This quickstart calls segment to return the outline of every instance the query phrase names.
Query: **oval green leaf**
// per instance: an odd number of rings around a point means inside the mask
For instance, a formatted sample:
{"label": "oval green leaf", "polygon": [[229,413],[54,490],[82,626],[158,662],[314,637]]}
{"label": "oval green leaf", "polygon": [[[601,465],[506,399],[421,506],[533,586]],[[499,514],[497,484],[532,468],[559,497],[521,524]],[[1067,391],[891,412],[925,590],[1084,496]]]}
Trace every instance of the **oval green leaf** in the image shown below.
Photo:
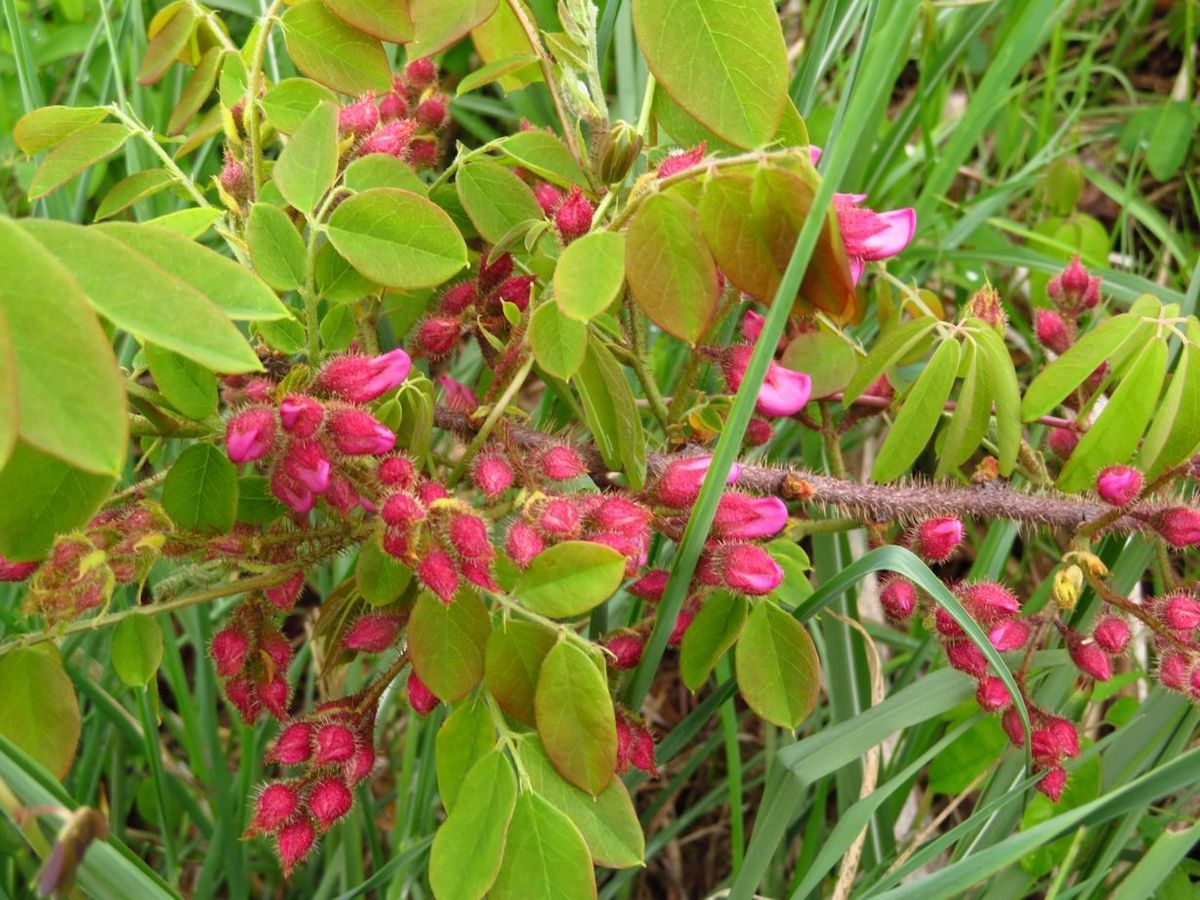
{"label": "oval green leaf", "polygon": [[49,153],[35,172],[29,186],[29,198],[33,200],[42,197],[63,185],[89,167],[115,153],[133,132],[124,125],[112,123],[100,123],[88,126],[71,134]]}
{"label": "oval green leaf", "polygon": [[955,380],[960,358],[960,346],[955,339],[946,339],[937,347],[929,363],[909,390],[902,407],[879,452],[872,471],[872,479],[881,482],[887,482],[907,473],[935,431]]}
{"label": "oval green leaf", "polygon": [[168,473],[163,486],[162,505],[176,525],[186,530],[227,532],[236,520],[238,494],[238,486],[235,466],[221,450],[209,444],[195,444],[184,450]]}
{"label": "oval green leaf", "polygon": [[289,55],[298,70],[316,81],[344,94],[356,96],[369,92],[384,93],[392,88],[391,74],[387,58],[379,41],[348,25],[330,12],[320,0],[306,0],[289,8],[282,17],[283,32]]}
{"label": "oval green leaf", "polygon": [[15,650],[0,658],[0,683],[5,687],[0,693],[0,733],[59,779],[63,779],[70,768],[80,735],[81,720],[74,688],[64,669],[59,651],[52,643],[43,643],[32,647]]}
{"label": "oval green leaf", "polygon": [[439,794],[447,813],[452,812],[464,781],[474,765],[496,746],[495,730],[486,702],[481,699],[465,701],[448,716],[438,731],[435,743],[436,774]]}
{"label": "oval green leaf", "polygon": [[498,143],[499,149],[517,164],[540,177],[564,187],[587,184],[586,177],[578,162],[564,143],[556,136],[540,130],[520,131]]}
{"label": "oval green leaf", "polygon": [[614,711],[606,680],[589,655],[569,642],[562,641],[551,650],[541,667],[535,699],[537,730],[547,754],[562,777],[595,798],[612,779],[616,763],[617,742]]}
{"label": "oval green leaf", "polygon": [[750,708],[761,718],[780,727],[794,729],[810,714],[815,706],[820,686],[820,665],[812,639],[800,623],[773,603],[761,602],[752,611],[738,640],[735,654],[738,688]]}
{"label": "oval green leaf", "polygon": [[556,642],[556,635],[551,629],[536,623],[510,619],[496,628],[488,639],[485,657],[485,683],[488,690],[507,714],[528,725],[534,726],[536,721],[535,698],[538,678],[543,661]]}
{"label": "oval green leaf", "polygon": [[563,252],[555,269],[553,280],[555,302],[564,316],[586,323],[608,309],[619,296],[624,280],[625,243],[623,234],[601,231],[587,234],[571,243]]}
{"label": "oval green leaf", "polygon": [[587,347],[587,326],[584,322],[564,316],[555,303],[543,303],[532,314],[529,329],[529,338],[536,361],[543,371],[559,379],[567,380],[577,372],[583,363]]}
{"label": "oval green leaf", "polygon": [[296,290],[303,281],[305,273],[305,247],[303,239],[286,213],[274,205],[258,202],[251,209],[247,227],[247,240],[252,262],[260,277],[271,287],[280,291]]}
{"label": "oval green leaf", "polygon": [[13,137],[18,147],[27,154],[32,155],[52,148],[77,132],[100,122],[107,117],[109,110],[103,107],[83,107],[47,106],[33,110],[20,118],[14,126]]}
{"label": "oval green leaf", "polygon": [[105,195],[98,208],[94,218],[98,221],[109,218],[126,209],[133,204],[170,186],[175,180],[173,175],[165,169],[157,168],[144,170],[121,180]]}
{"label": "oval green leaf", "polygon": [[718,591],[709,595],[704,601],[700,611],[684,633],[680,649],[680,672],[685,685],[694,692],[702,686],[717,663],[737,640],[743,628],[749,609],[748,601],[745,596],[727,591]]}
{"label": "oval green leaf", "polygon": [[316,108],[324,103],[337,104],[337,96],[324,86],[305,78],[289,78],[281,81],[270,88],[263,97],[261,105],[267,122],[278,131],[289,135],[295,133],[304,121]]}
{"label": "oval green leaf", "polygon": [[216,376],[209,370],[180,355],[152,344],[146,344],[144,348],[147,365],[159,391],[182,415],[194,420],[200,420],[216,413],[218,404],[218,388]]}
{"label": "oval green leaf", "polygon": [[461,167],[456,178],[456,189],[460,202],[478,231],[489,243],[496,244],[512,228],[526,221],[544,219],[544,213],[529,187],[510,169],[490,161],[476,161]]}
{"label": "oval green leaf", "polygon": [[272,179],[287,202],[308,216],[315,208],[336,178],[338,159],[338,113],[332,105],[320,104],[307,116],[280,154],[272,173]]}
{"label": "oval green leaf", "polygon": [[163,638],[161,628],[156,620],[150,616],[136,615],[122,620],[112,634],[112,661],[113,667],[121,681],[132,687],[146,687],[155,676],[161,664],[163,653]]}
{"label": "oval green leaf", "polygon": [[408,0],[324,0],[330,12],[358,30],[381,40],[393,43],[405,43],[413,38],[413,28],[408,9]]}
{"label": "oval green leaf", "polygon": [[471,29],[487,20],[496,10],[499,0],[412,0],[408,0],[413,27],[413,38],[408,47],[409,58],[433,55],[448,47],[466,35]]}
{"label": "oval green leaf", "polygon": [[423,592],[415,604],[408,625],[409,652],[417,674],[437,697],[449,703],[459,700],[472,690],[483,678],[485,647],[491,631],[490,619],[486,608],[478,596],[469,591],[463,591],[449,604],[443,604],[430,592]]}
{"label": "oval green leaf", "polygon": [[609,546],[586,541],[567,541],[549,548],[537,555],[521,575],[512,592],[525,607],[541,615],[560,618],[582,615],[607,600],[616,591],[625,575],[626,558]]}
{"label": "oval green leaf", "polygon": [[533,791],[518,796],[508,830],[503,858],[499,873],[489,893],[496,900],[558,900],[562,898],[587,898],[596,896],[595,877],[586,842],[570,818]]}

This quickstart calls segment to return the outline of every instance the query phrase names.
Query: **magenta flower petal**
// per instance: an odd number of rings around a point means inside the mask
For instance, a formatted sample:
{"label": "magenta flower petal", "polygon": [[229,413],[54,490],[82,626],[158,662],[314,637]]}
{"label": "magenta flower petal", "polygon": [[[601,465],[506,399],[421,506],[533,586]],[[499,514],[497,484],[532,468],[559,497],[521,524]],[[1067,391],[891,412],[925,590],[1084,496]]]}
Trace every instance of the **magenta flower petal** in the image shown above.
{"label": "magenta flower petal", "polygon": [[880,230],[863,241],[862,246],[865,251],[861,254],[864,259],[875,260],[895,256],[905,249],[912,240],[915,233],[916,223],[915,209],[905,208],[876,214],[876,223],[881,226]]}

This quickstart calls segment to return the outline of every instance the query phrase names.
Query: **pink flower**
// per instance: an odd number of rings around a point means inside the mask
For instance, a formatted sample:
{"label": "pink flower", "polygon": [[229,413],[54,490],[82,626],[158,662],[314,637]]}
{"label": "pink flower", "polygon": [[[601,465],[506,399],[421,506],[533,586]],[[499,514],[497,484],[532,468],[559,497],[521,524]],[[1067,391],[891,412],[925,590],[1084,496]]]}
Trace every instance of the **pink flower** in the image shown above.
{"label": "pink flower", "polygon": [[[771,417],[784,417],[793,415],[801,410],[810,400],[812,381],[808,374],[785,368],[772,360],[759,391],[756,408],[761,414]],[[728,349],[723,356],[722,366],[725,377],[731,389],[737,391],[743,381],[753,348],[749,345],[738,345]]]}
{"label": "pink flower", "polygon": [[323,420],[325,410],[320,402],[309,396],[293,394],[286,397],[280,402],[279,409],[280,419],[285,431],[297,438],[309,438],[315,435]]}
{"label": "pink flower", "polygon": [[413,709],[420,715],[426,715],[434,709],[440,701],[414,671],[409,676],[407,685],[409,702]]}
{"label": "pink flower", "polygon": [[861,278],[866,262],[882,260],[897,255],[912,241],[916,226],[915,210],[911,208],[886,211],[881,213],[858,206],[867,196],[854,194],[835,194],[834,205],[842,238],[849,261],[852,278],[856,284]]}
{"label": "pink flower", "polygon": [[1111,466],[1102,470],[1097,480],[1097,491],[1103,500],[1115,506],[1124,506],[1135,500],[1141,491],[1142,485],[1142,475],[1138,470],[1128,466]]}
{"label": "pink flower", "polygon": [[[711,456],[693,456],[671,461],[664,470],[655,488],[655,498],[663,504],[675,508],[683,508],[695,501],[712,461]],[[735,463],[732,467],[727,478],[727,484],[734,484],[740,475],[740,467]]]}
{"label": "pink flower", "polygon": [[765,322],[765,317],[751,309],[746,311],[743,318],[741,329],[742,334],[745,340],[752,344],[756,342],[760,334]]}
{"label": "pink flower", "polygon": [[788,517],[787,507],[782,500],[776,497],[752,497],[744,494],[728,493],[721,496],[713,524],[713,536],[720,539],[752,540],[771,537],[779,533],[787,525]]}
{"label": "pink flower", "polygon": [[390,429],[367,412],[357,409],[343,409],[335,412],[330,416],[329,431],[332,435],[334,443],[341,452],[350,455],[382,455],[392,450],[395,444],[396,436]]}
{"label": "pink flower", "polygon": [[1025,645],[1029,638],[1031,631],[1030,626],[1024,621],[1017,619],[1006,619],[993,626],[988,633],[989,640],[998,651],[1003,652],[1013,651]]}
{"label": "pink flower", "polygon": [[471,413],[479,407],[479,401],[473,390],[455,379],[447,375],[438,375],[435,380],[443,390],[447,406],[456,411]]}
{"label": "pink flower", "polygon": [[338,357],[327,363],[316,379],[316,387],[354,403],[367,403],[401,384],[406,378],[411,368],[411,361],[407,353],[397,348],[381,355],[372,357],[352,355]]}
{"label": "pink flower", "polygon": [[226,444],[228,458],[235,463],[244,463],[259,459],[267,455],[273,448],[277,425],[274,412],[266,407],[252,407],[239,412],[229,419],[226,428]]}
{"label": "pink flower", "polygon": [[760,547],[752,544],[739,543],[724,546],[719,554],[717,573],[722,583],[736,591],[753,595],[764,595],[770,593],[783,581],[783,571],[772,557]]}
{"label": "pink flower", "polygon": [[320,444],[315,441],[294,441],[289,446],[277,469],[281,470],[309,491],[315,494],[323,493],[328,488],[331,468],[328,460]]}

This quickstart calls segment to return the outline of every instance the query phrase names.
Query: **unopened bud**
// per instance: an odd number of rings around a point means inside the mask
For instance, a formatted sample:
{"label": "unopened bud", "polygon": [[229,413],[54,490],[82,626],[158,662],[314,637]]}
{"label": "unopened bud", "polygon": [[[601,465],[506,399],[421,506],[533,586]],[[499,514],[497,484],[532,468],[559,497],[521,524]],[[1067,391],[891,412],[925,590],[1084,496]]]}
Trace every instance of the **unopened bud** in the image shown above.
{"label": "unopened bud", "polygon": [[277,830],[293,816],[299,808],[299,798],[294,787],[285,783],[277,782],[265,786],[259,794],[255,806],[255,814],[247,831],[252,834],[271,833]]}
{"label": "unopened bud", "polygon": [[881,589],[880,596],[880,601],[886,615],[895,622],[906,622],[912,615],[916,607],[918,598],[916,590],[913,584],[905,578],[899,576],[895,576],[888,579]]}
{"label": "unopened bud", "polygon": [[564,243],[568,243],[585,234],[591,229],[594,208],[578,187],[573,187],[567,197],[559,206],[555,213],[555,225]]}
{"label": "unopened bud", "polygon": [[1012,700],[1007,687],[999,677],[993,676],[986,676],[978,682],[976,694],[977,703],[985,712],[993,713],[1006,709],[1011,705]]}
{"label": "unopened bud", "polygon": [[476,486],[488,501],[494,501],[513,485],[515,476],[512,468],[504,457],[497,453],[485,452],[477,456],[472,465],[472,477]]}
{"label": "unopened bud", "polygon": [[1175,631],[1190,631],[1200,627],[1200,601],[1190,594],[1174,594],[1164,599],[1162,603],[1162,618],[1165,625]]}
{"label": "unopened bud", "polygon": [[677,152],[666,157],[659,165],[656,172],[658,178],[663,179],[679,173],[698,164],[703,158],[706,152],[706,143],[702,142],[696,146],[685,151]]}
{"label": "unopened bud", "polygon": [[321,830],[326,830],[349,811],[353,804],[353,797],[349,789],[343,781],[335,777],[327,777],[317,782],[310,792],[308,799],[308,808]]}
{"label": "unopened bud", "polygon": [[644,650],[645,642],[643,637],[635,633],[623,633],[610,638],[603,642],[602,646],[610,653],[609,664],[613,670],[625,670],[634,668],[640,660]]}
{"label": "unopened bud", "polygon": [[1097,493],[1108,503],[1114,506],[1123,507],[1133,502],[1141,492],[1143,480],[1141,472],[1129,466],[1111,466],[1102,470],[1097,479]]}
{"label": "unopened bud", "polygon": [[359,617],[345,634],[342,641],[345,647],[352,650],[370,653],[380,653],[394,645],[399,633],[401,621],[397,616],[378,613],[370,613]]}
{"label": "unopened bud", "polygon": [[1122,653],[1126,648],[1131,638],[1131,633],[1128,624],[1120,618],[1110,616],[1102,619],[1098,622],[1093,632],[1093,640],[1106,652],[1112,654]]}
{"label": "unopened bud", "polygon": [[1002,334],[1006,324],[1007,320],[998,292],[989,284],[978,290],[967,303],[967,315],[980,319]]}
{"label": "unopened bud", "polygon": [[1067,460],[1073,452],[1079,441],[1078,433],[1073,429],[1051,426],[1047,438],[1047,443],[1051,451],[1061,460]]}
{"label": "unopened bud", "polygon": [[623,120],[619,120],[611,126],[602,139],[599,151],[598,173],[604,185],[614,185],[623,181],[640,154],[644,140],[634,127]]}
{"label": "unopened bud", "polygon": [[1060,799],[1067,782],[1068,777],[1066,771],[1060,766],[1055,765],[1047,769],[1036,785],[1037,790],[1053,802],[1057,803]]}
{"label": "unopened bud", "polygon": [[445,96],[435,95],[421,102],[416,109],[414,116],[419,123],[426,128],[436,130],[445,123],[447,107]]}
{"label": "unopened bud", "polygon": [[506,541],[505,548],[507,553],[520,568],[525,569],[544,548],[543,538],[533,528],[522,522],[516,522],[511,526]]}
{"label": "unopened bud", "polygon": [[373,95],[369,93],[359,100],[344,106],[339,110],[338,125],[340,131],[347,134],[360,135],[368,134],[375,129],[379,122],[380,116],[379,110],[375,103]]}
{"label": "unopened bud", "polygon": [[441,547],[434,547],[427,552],[417,568],[417,575],[422,584],[435,594],[444,604],[451,604],[460,584],[457,569],[452,558]]}
{"label": "unopened bud", "polygon": [[268,757],[268,761],[273,761],[285,765],[297,765],[306,761],[312,756],[315,731],[314,727],[308,722],[294,722],[282,730],[271,752]]}
{"label": "unopened bud", "polygon": [[315,749],[314,764],[319,766],[334,763],[344,762],[352,758],[355,748],[355,737],[351,729],[343,725],[330,723],[319,727],[315,736]]}
{"label": "unopened bud", "polygon": [[277,427],[275,413],[267,407],[257,406],[242,410],[229,419],[226,426],[226,451],[230,460],[235,463],[244,463],[263,458],[273,449]]}
{"label": "unopened bud", "polygon": [[1071,346],[1071,341],[1066,324],[1060,314],[1050,309],[1038,308],[1035,314],[1035,332],[1038,342],[1048,349],[1059,355],[1063,354]]}
{"label": "unopened bud", "polygon": [[1195,545],[1200,543],[1200,512],[1189,508],[1177,507],[1166,511],[1159,516],[1156,525],[1157,532],[1173,547],[1180,549]]}
{"label": "unopened bud", "polygon": [[982,651],[975,644],[968,640],[956,640],[947,644],[945,648],[947,659],[952,667],[974,677],[979,678],[985,675],[987,671],[987,661]]}
{"label": "unopened bud", "polygon": [[1068,642],[1068,649],[1071,659],[1080,671],[1098,681],[1104,682],[1112,678],[1112,663],[1110,658],[1098,644],[1088,641],[1074,640]]}
{"label": "unopened bud", "polygon": [[914,542],[914,551],[928,562],[943,562],[949,558],[962,540],[965,532],[962,521],[955,517],[943,517],[925,521],[918,526]]}
{"label": "unopened bud", "polygon": [[307,819],[300,819],[283,827],[279,832],[276,839],[277,852],[285,876],[289,875],[296,866],[311,852],[316,840],[315,830]]}
{"label": "unopened bud", "polygon": [[390,452],[395,445],[396,435],[389,428],[366,411],[358,409],[341,409],[330,414],[328,429],[338,450],[348,455],[381,455]]}
{"label": "unopened bud", "polygon": [[428,714],[437,706],[440,701],[414,671],[410,674],[407,684],[407,690],[409,702],[415,712],[423,716]]}

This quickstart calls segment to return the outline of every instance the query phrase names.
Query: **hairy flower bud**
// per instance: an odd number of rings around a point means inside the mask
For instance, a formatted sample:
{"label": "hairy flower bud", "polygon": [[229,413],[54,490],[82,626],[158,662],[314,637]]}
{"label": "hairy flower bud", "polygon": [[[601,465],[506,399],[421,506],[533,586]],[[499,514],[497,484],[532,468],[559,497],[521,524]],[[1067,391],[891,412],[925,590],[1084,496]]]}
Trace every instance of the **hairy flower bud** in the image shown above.
{"label": "hairy flower bud", "polygon": [[214,635],[210,647],[210,654],[214,660],[217,676],[224,678],[229,678],[241,672],[250,648],[249,640],[245,632],[232,623]]}
{"label": "hairy flower bud", "polygon": [[698,613],[698,607],[695,601],[690,601],[680,609],[671,632],[668,638],[668,645],[674,647],[679,645]]}
{"label": "hairy flower bud", "polygon": [[297,439],[309,439],[316,435],[324,419],[325,409],[319,401],[309,396],[298,394],[290,394],[280,402],[279,409],[280,420],[284,430]]}
{"label": "hairy flower bud", "polygon": [[602,530],[640,536],[644,533],[652,518],[652,512],[645,507],[620,495],[606,495],[591,513],[589,519],[591,525]]}
{"label": "hairy flower bud", "polygon": [[1093,632],[1093,637],[1097,645],[1109,654],[1119,654],[1125,650],[1131,638],[1131,632],[1127,623],[1119,618],[1110,616],[1102,619],[1097,623]]}
{"label": "hairy flower bud", "polygon": [[364,741],[356,749],[354,756],[344,767],[344,772],[348,781],[351,786],[356,785],[365,779],[370,775],[376,761],[376,753],[370,741]]}
{"label": "hairy flower bud", "polygon": [[36,571],[41,564],[40,562],[10,562],[0,554],[0,583],[22,582]]}
{"label": "hairy flower bud", "polygon": [[591,203],[584,197],[580,188],[572,187],[568,195],[559,206],[554,214],[555,225],[564,243],[568,243],[587,233],[591,228],[594,209]]}
{"label": "hairy flower bud", "polygon": [[1014,615],[1020,611],[1020,602],[1012,592],[995,582],[980,582],[958,587],[955,592],[967,603],[970,610],[980,619],[986,621],[1001,617]]}
{"label": "hairy flower bud", "polygon": [[597,171],[604,185],[616,185],[624,180],[639,156],[643,145],[643,139],[635,127],[623,120],[618,120],[608,130],[602,139],[598,153],[598,162]]}
{"label": "hairy flower bud", "polygon": [[987,671],[987,661],[982,651],[975,644],[968,640],[955,640],[948,643],[945,648],[947,659],[952,667],[976,678],[982,677]]}
{"label": "hairy flower bud", "polygon": [[390,452],[394,447],[396,438],[395,433],[369,413],[358,409],[341,409],[330,414],[328,429],[338,450],[348,455],[380,455]]}
{"label": "hairy flower bud", "polygon": [[1075,758],[1079,756],[1080,748],[1078,733],[1074,724],[1066,719],[1059,717],[1049,717],[1046,722],[1046,727],[1052,736],[1060,753],[1069,758]]}
{"label": "hairy flower bud", "polygon": [[472,465],[472,477],[475,485],[488,501],[494,501],[513,485],[515,476],[512,468],[504,457],[498,453],[484,452],[477,456]]}
{"label": "hairy flower bud", "polygon": [[[756,408],[760,414],[770,417],[787,417],[798,413],[808,402],[811,396],[812,379],[808,374],[789,369],[771,360],[766,375],[758,392]],[[721,361],[722,371],[732,391],[738,391],[745,376],[753,349],[750,345],[737,345],[727,349],[722,355]]]}
{"label": "hairy flower bud", "polygon": [[555,445],[542,452],[537,462],[538,469],[545,478],[552,480],[568,480],[587,474],[587,468],[576,450],[568,445]]}
{"label": "hairy flower bud", "polygon": [[625,670],[634,668],[640,660],[645,646],[645,640],[641,635],[634,633],[621,633],[606,640],[601,644],[611,655],[608,661],[611,669],[618,670]]}
{"label": "hairy flower bud", "polygon": [[1121,507],[1133,502],[1141,492],[1143,480],[1141,472],[1129,466],[1111,466],[1102,470],[1097,479],[1096,489],[1101,498],[1111,505]]}
{"label": "hairy flower bud", "polygon": [[416,343],[421,353],[433,359],[441,358],[449,354],[457,345],[461,335],[461,323],[458,318],[446,316],[432,316],[423,320],[417,329]]}
{"label": "hairy flower bud", "polygon": [[480,258],[477,280],[480,290],[486,292],[499,285],[511,276],[513,269],[513,260],[510,253],[504,253],[490,260],[487,254]]}
{"label": "hairy flower bud", "polygon": [[445,97],[437,94],[421,102],[413,115],[419,123],[426,128],[436,130],[444,124],[447,110]]}
{"label": "hairy flower bud", "polygon": [[684,151],[676,152],[663,159],[656,170],[657,178],[663,179],[679,173],[698,164],[703,158],[706,152],[706,143],[702,142],[696,146]]}
{"label": "hairy flower bud", "polygon": [[986,712],[993,713],[1009,708],[1012,703],[1012,699],[1005,684],[998,676],[986,676],[978,682],[976,694],[977,704]]}
{"label": "hairy flower bud", "polygon": [[1190,594],[1173,594],[1163,600],[1161,606],[1162,621],[1171,629],[1177,631],[1190,631],[1200,627],[1200,601]]}
{"label": "hairy flower bud", "polygon": [[395,644],[400,630],[401,620],[398,616],[379,613],[369,613],[359,617],[347,631],[342,640],[344,646],[352,650],[370,653],[381,653]]}
{"label": "hairy flower bud", "polygon": [[1181,652],[1171,651],[1162,655],[1159,661],[1159,679],[1164,686],[1175,691],[1186,692],[1188,688],[1189,678],[1190,662],[1187,656]]}
{"label": "hairy flower bud", "polygon": [[544,548],[543,538],[530,526],[522,522],[515,522],[508,531],[505,547],[507,553],[520,568],[525,569]]}
{"label": "hairy flower bud", "polygon": [[1001,652],[1008,652],[1016,650],[1024,646],[1030,637],[1031,629],[1027,622],[1017,619],[1006,619],[994,625],[988,632],[989,640],[996,649]]}
{"label": "hairy flower bud", "polygon": [[499,301],[511,303],[523,312],[529,306],[533,285],[536,280],[535,276],[514,276],[502,282],[497,289],[497,297]]}
{"label": "hairy flower bud", "polygon": [[328,362],[317,376],[316,387],[353,403],[368,403],[404,382],[411,368],[411,359],[402,349],[395,349],[381,355],[371,357],[352,355],[336,357]]}
{"label": "hairy flower bud", "polygon": [[224,157],[224,163],[218,178],[221,188],[234,198],[239,200],[245,198],[247,184],[245,167],[227,148]]}
{"label": "hairy flower bud", "polygon": [[382,460],[379,465],[377,471],[380,482],[387,486],[407,490],[415,484],[417,476],[416,470],[411,460],[401,455],[393,455]]}
{"label": "hairy flower bud", "polygon": [[409,703],[416,712],[423,716],[428,714],[437,706],[440,701],[413,670],[408,678],[407,689]]}
{"label": "hairy flower bud", "polygon": [[998,292],[988,283],[976,292],[967,303],[966,314],[979,319],[991,326],[1002,334],[1007,320]]}
{"label": "hairy flower bud", "polygon": [[491,560],[495,555],[491,543],[487,525],[484,520],[474,514],[455,514],[450,520],[447,531],[449,543],[460,558],[473,560]]}
{"label": "hairy flower bud", "polygon": [[942,517],[924,521],[917,527],[912,547],[918,555],[928,562],[943,562],[951,556],[962,540],[965,532],[962,521],[955,517]]}
{"label": "hairy flower bud", "polygon": [[755,417],[750,420],[744,435],[743,442],[746,447],[758,447],[767,444],[773,436],[773,430],[771,425],[767,420]]}
{"label": "hairy flower bud", "polygon": [[255,406],[240,411],[229,419],[226,426],[226,445],[228,458],[235,463],[250,462],[265,457],[273,449],[277,426],[274,412],[267,407]]}
{"label": "hairy flower bud", "polygon": [[577,507],[571,500],[563,498],[557,498],[546,502],[540,513],[537,524],[543,534],[553,538],[564,540],[578,538],[581,528],[581,518]]}
{"label": "hairy flower bud", "polygon": [[417,568],[417,575],[422,584],[435,594],[444,604],[451,604],[459,585],[458,572],[453,560],[446,551],[437,546],[427,551]]}
{"label": "hairy flower bud", "polygon": [[669,577],[669,571],[665,569],[652,569],[646,573],[639,579],[630,585],[627,589],[630,594],[654,603],[659,602],[666,587]]}
{"label": "hairy flower bud", "polygon": [[1177,507],[1167,510],[1158,516],[1156,523],[1156,530],[1171,546],[1180,549],[1200,543],[1200,512],[1186,507]]}
{"label": "hairy flower bud", "polygon": [[349,789],[343,781],[336,777],[327,777],[317,782],[311,790],[308,797],[308,809],[321,830],[326,830],[349,811],[353,804],[353,797]]}
{"label": "hairy flower bud", "polygon": [[712,527],[712,536],[718,539],[753,540],[772,537],[784,529],[788,521],[788,511],[785,503],[777,497],[756,497],[735,493],[725,493],[720,499]]}
{"label": "hairy flower bud", "polygon": [[1068,651],[1073,662],[1080,671],[1094,679],[1101,682],[1108,681],[1112,676],[1112,662],[1110,658],[1098,644],[1077,639],[1068,641]]}
{"label": "hairy flower bud", "polygon": [[306,489],[315,494],[323,493],[328,487],[331,470],[331,465],[320,443],[313,440],[307,441],[292,441],[288,446],[277,468]]}
{"label": "hairy flower bud", "polygon": [[351,759],[355,749],[355,736],[351,729],[343,725],[332,723],[327,723],[319,727],[315,736],[315,753],[313,761],[317,766],[343,762]]}
{"label": "hairy flower bud", "polygon": [[478,291],[475,283],[468,281],[457,284],[446,290],[441,299],[440,310],[445,316],[459,316],[478,300]]}
{"label": "hairy flower bud", "polygon": [[1048,434],[1047,443],[1053,454],[1062,460],[1067,460],[1073,452],[1079,441],[1078,433],[1074,429],[1058,427],[1051,427]]}
{"label": "hairy flower bud", "polygon": [[247,724],[254,722],[257,717],[261,707],[253,683],[247,678],[232,678],[224,683],[223,687],[227,699],[238,711],[243,720]]}
{"label": "hairy flower bud", "polygon": [[1023,745],[1025,732],[1023,723],[1016,706],[1011,704],[1005,711],[1001,720],[1002,727],[1012,744],[1019,746]]}
{"label": "hairy flower bud", "polygon": [[534,188],[534,195],[545,216],[552,217],[563,201],[565,196],[558,188],[546,182],[539,182]]}
{"label": "hairy flower bud", "polygon": [[[710,456],[692,456],[674,460],[667,465],[654,488],[653,495],[656,500],[666,506],[678,509],[686,508],[695,501],[712,461]],[[740,466],[733,464],[726,481],[730,485],[734,484],[740,476]]]}
{"label": "hairy flower bud", "polygon": [[251,834],[270,833],[274,832],[292,818],[299,808],[300,800],[296,790],[291,784],[276,782],[264,787],[259,793],[255,806],[255,813],[247,832]]}
{"label": "hairy flower bud", "polygon": [[744,543],[735,543],[721,547],[716,557],[718,562],[716,571],[723,584],[733,590],[750,595],[764,595],[770,593],[783,581],[783,571],[767,552],[757,545]]}
{"label": "hairy flower bud", "polygon": [[377,154],[388,155],[398,159],[406,159],[412,147],[412,139],[417,126],[414,120],[402,118],[392,118],[368,136],[359,147],[357,153],[361,157]]}
{"label": "hairy flower bud", "polygon": [[410,89],[414,91],[419,91],[433,84],[437,76],[436,66],[431,59],[423,57],[415,59],[408,63],[404,71],[405,78]]}
{"label": "hairy flower bud", "polygon": [[316,833],[313,827],[307,819],[300,819],[283,827],[278,833],[276,839],[277,851],[285,877],[309,854],[315,845]]}
{"label": "hairy flower bud", "polygon": [[916,607],[918,598],[914,585],[908,580],[899,576],[893,576],[888,579],[880,591],[880,601],[886,615],[895,622],[906,622],[912,615]]}
{"label": "hairy flower bud", "polygon": [[256,685],[256,695],[261,706],[272,716],[278,720],[287,719],[291,689],[285,675],[281,672],[275,676]]}
{"label": "hairy flower bud", "polygon": [[1043,794],[1053,802],[1058,803],[1067,782],[1067,773],[1062,767],[1056,765],[1047,769],[1036,785],[1037,790]]}
{"label": "hairy flower bud", "polygon": [[281,731],[267,760],[286,765],[298,765],[308,760],[312,755],[315,729],[311,723],[301,721],[289,724]]}
{"label": "hairy flower bud", "polygon": [[305,577],[303,571],[297,571],[280,584],[264,589],[264,594],[269,603],[278,610],[288,612],[293,608],[303,589]]}
{"label": "hairy flower bud", "polygon": [[340,131],[347,134],[360,135],[368,134],[375,129],[379,122],[380,116],[379,110],[375,103],[373,94],[368,93],[359,100],[344,106],[339,110],[338,119],[338,126]]}
{"label": "hairy flower bud", "polygon": [[1071,339],[1069,335],[1067,325],[1060,314],[1050,309],[1040,308],[1035,311],[1035,333],[1038,341],[1041,345],[1057,354],[1064,354],[1071,344]]}

